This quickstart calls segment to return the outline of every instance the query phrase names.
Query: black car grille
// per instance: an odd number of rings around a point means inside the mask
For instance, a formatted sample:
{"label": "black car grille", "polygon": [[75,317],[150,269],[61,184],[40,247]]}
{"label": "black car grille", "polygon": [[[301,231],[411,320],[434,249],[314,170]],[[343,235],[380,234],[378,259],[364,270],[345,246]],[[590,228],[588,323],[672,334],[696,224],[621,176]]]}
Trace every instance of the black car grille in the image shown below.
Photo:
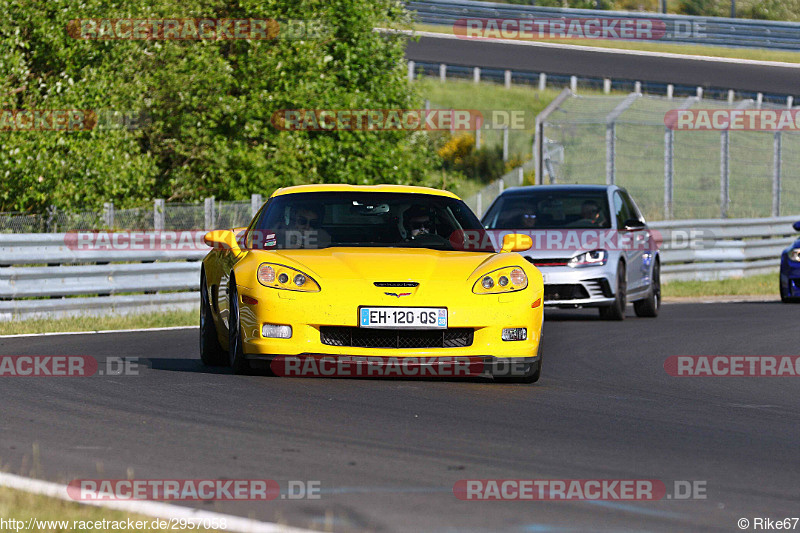
{"label": "black car grille", "polygon": [[544,295],[545,301],[561,300],[584,299],[589,298],[589,295],[584,287],[579,284],[548,284],[544,286]]}
{"label": "black car grille", "polygon": [[320,332],[321,342],[326,345],[371,348],[415,349],[420,348],[451,348],[471,346],[473,342],[474,330],[470,328],[452,328],[437,330],[404,330],[380,329],[334,326],[320,326]]}
{"label": "black car grille", "polygon": [[566,266],[569,262],[571,258],[532,258],[526,256],[525,258],[530,262],[536,266]]}

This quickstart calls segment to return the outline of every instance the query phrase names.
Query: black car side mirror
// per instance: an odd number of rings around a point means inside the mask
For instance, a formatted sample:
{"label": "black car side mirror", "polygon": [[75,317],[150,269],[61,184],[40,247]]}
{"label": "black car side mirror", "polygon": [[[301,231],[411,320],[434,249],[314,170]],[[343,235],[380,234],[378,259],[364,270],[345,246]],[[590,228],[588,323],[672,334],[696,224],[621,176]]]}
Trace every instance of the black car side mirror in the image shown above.
{"label": "black car side mirror", "polygon": [[793,223],[793,227],[796,231],[800,231],[800,221]]}
{"label": "black car side mirror", "polygon": [[639,231],[645,229],[645,223],[640,220],[636,219],[630,219],[625,221],[622,229],[626,231]]}

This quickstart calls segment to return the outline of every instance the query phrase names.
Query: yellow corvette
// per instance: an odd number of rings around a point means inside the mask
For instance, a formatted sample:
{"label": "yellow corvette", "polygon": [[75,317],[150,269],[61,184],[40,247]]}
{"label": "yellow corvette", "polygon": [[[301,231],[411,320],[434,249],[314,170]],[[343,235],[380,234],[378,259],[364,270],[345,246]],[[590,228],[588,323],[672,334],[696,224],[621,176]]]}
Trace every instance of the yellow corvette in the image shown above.
{"label": "yellow corvette", "polygon": [[201,360],[208,365],[231,365],[236,373],[247,373],[252,366],[268,366],[279,359],[311,358],[327,360],[414,361],[426,366],[462,358],[480,362],[481,374],[505,380],[536,382],[540,377],[543,284],[540,272],[516,252],[530,248],[530,238],[523,235],[505,235],[499,254],[477,218],[459,198],[450,192],[420,187],[400,186],[304,185],[276,190],[247,227],[209,232],[204,241],[214,249],[204,258],[201,273]]}

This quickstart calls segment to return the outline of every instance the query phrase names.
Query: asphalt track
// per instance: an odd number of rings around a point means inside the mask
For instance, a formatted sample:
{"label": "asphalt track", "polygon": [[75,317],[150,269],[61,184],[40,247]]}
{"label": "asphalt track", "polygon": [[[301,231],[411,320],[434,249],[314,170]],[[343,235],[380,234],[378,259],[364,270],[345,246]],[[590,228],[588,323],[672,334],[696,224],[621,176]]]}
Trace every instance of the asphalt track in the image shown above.
{"label": "asphalt track", "polygon": [[[800,409],[799,378],[678,378],[667,375],[662,365],[669,355],[796,355],[799,306],[770,303],[667,304],[658,319],[636,319],[630,308],[626,322],[600,322],[592,311],[548,311],[545,326],[543,378],[537,385],[514,385],[472,381],[302,379],[241,376],[201,366],[197,355],[197,330],[0,339],[0,355],[77,355],[138,357],[144,366],[138,376],[75,378],[0,378],[0,461],[4,470],[61,482],[77,478],[202,479],[272,478],[285,487],[288,480],[319,480],[323,491],[319,500],[259,502],[217,502],[201,506],[205,509],[320,529],[332,524],[335,531],[531,532],[604,531],[739,531],[735,523],[742,517],[784,518],[800,515]],[[473,502],[456,500],[452,491],[455,481],[474,478],[559,479],[661,479],[671,492],[674,480],[706,481],[706,500],[639,502]],[[31,457],[35,443],[39,450],[38,460]]]}
{"label": "asphalt track", "polygon": [[585,50],[566,47],[549,47],[447,38],[421,37],[418,41],[410,40],[407,45],[405,57],[409,60],[496,69],[503,69],[639,81],[710,87],[777,94],[796,95],[800,93],[800,68],[759,65],[708,60],[696,60],[651,56],[622,54],[603,49]]}

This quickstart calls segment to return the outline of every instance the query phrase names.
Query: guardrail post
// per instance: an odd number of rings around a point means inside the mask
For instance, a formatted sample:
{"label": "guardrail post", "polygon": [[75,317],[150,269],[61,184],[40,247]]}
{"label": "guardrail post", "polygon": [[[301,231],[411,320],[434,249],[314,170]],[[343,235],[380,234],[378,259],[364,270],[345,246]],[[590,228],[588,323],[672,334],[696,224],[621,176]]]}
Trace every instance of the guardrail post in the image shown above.
{"label": "guardrail post", "polygon": [[543,91],[546,89],[546,85],[547,75],[544,73],[540,73],[539,76],[539,83],[538,85],[539,91]]}
{"label": "guardrail post", "polygon": [[154,199],[154,230],[159,231],[163,231],[165,228],[165,199]]}
{"label": "guardrail post", "polygon": [[615,181],[615,122],[611,122],[606,125],[606,133],[605,137],[606,143],[606,184],[613,185]]}
{"label": "guardrail post", "polygon": [[672,218],[673,214],[674,172],[674,131],[669,128],[665,128],[664,141],[665,145],[664,160],[664,219],[668,220]]}
{"label": "guardrail post", "polygon": [[441,82],[445,82],[446,81],[446,77],[447,65],[443,63],[439,65],[439,77]]}
{"label": "guardrail post", "polygon": [[611,79],[607,78],[603,78],[603,90],[604,94],[610,94],[611,88]]}
{"label": "guardrail post", "polygon": [[413,60],[409,60],[411,61],[408,61],[408,81],[414,81],[414,76],[415,72],[414,71],[415,67],[415,63]]}
{"label": "guardrail post", "polygon": [[263,203],[263,199],[262,195],[254,192],[251,196],[251,217],[255,216]]}
{"label": "guardrail post", "polygon": [[107,202],[103,204],[103,222],[106,228],[113,229],[114,225],[114,206],[113,202]]}
{"label": "guardrail post", "polygon": [[639,94],[643,93],[642,92],[642,86],[641,81],[636,81],[634,85],[634,93]]}
{"label": "guardrail post", "polygon": [[763,99],[763,94],[759,92],[760,93],[757,93],[756,103],[756,107],[760,109],[762,107]]}
{"label": "guardrail post", "polygon": [[476,119],[475,128],[475,145],[477,151],[481,148],[481,139],[482,117],[478,116]]}
{"label": "guardrail post", "polygon": [[480,68],[478,67],[473,67],[473,79],[474,83],[479,83],[480,81]]}
{"label": "guardrail post", "polygon": [[667,91],[666,95],[668,99],[672,99],[673,98],[674,90],[674,85],[672,84],[668,84],[667,87]]}
{"label": "guardrail post", "polygon": [[509,129],[506,124],[503,128],[503,161],[506,162],[508,161],[509,153]]}
{"label": "guardrail post", "polygon": [[482,188],[477,194],[477,198],[476,207],[477,215],[480,219],[482,216]]}
{"label": "guardrail post", "polygon": [[787,108],[791,109],[793,106],[793,96],[788,96],[787,99]]}
{"label": "guardrail post", "polygon": [[214,218],[214,197],[205,198],[204,205],[205,229],[210,230],[215,229]]}
{"label": "guardrail post", "polygon": [[702,99],[703,97],[703,88],[702,86],[698,86],[696,90],[696,94],[697,98]]}
{"label": "guardrail post", "polygon": [[781,176],[782,154],[782,139],[781,132],[779,131],[774,133],[773,148],[773,171],[772,194],[772,216],[776,217],[780,215],[781,189]]}
{"label": "guardrail post", "polygon": [[518,178],[518,183],[521,187],[524,183],[524,171],[522,166],[518,167],[517,166]]}
{"label": "guardrail post", "polygon": [[498,181],[498,195],[503,193],[504,188],[504,181],[501,177]]}
{"label": "guardrail post", "polygon": [[574,93],[578,92],[577,91],[577,77],[575,76],[571,76],[570,79],[570,90]]}
{"label": "guardrail post", "polygon": [[720,214],[721,218],[727,218],[728,214],[729,200],[730,199],[729,192],[729,155],[730,146],[729,139],[729,131],[726,130],[721,133],[720,160]]}
{"label": "guardrail post", "polygon": [[728,90],[727,96],[727,100],[729,105],[732,105],[734,101],[735,94],[734,90]]}
{"label": "guardrail post", "polygon": [[512,71],[510,70],[505,70],[504,75],[504,85],[506,89],[510,88],[511,86]]}

